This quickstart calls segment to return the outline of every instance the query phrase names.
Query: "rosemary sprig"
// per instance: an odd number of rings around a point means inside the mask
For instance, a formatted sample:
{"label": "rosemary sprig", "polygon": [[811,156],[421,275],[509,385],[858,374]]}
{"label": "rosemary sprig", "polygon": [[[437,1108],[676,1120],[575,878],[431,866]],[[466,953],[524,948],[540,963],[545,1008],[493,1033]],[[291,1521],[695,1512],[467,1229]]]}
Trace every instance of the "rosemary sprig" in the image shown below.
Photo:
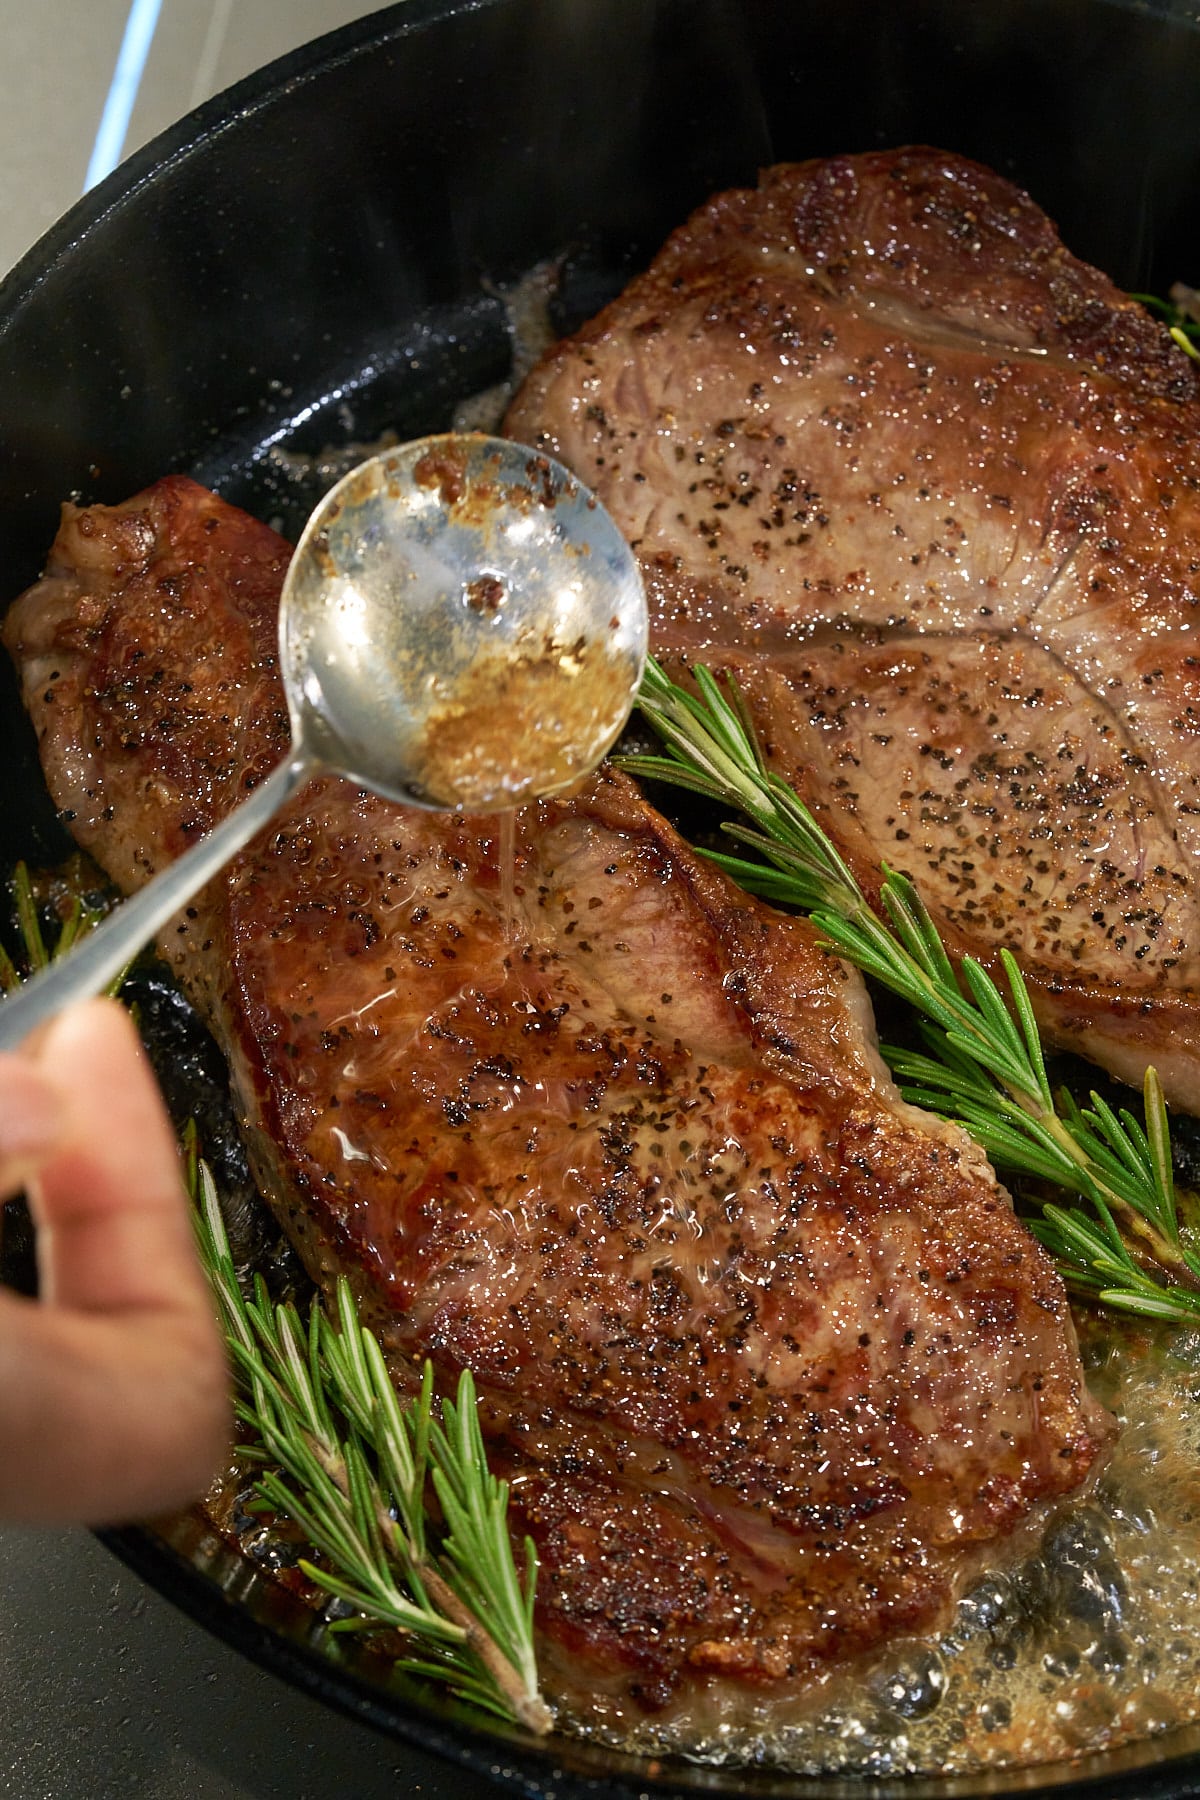
{"label": "rosemary sprig", "polygon": [[1130,297],[1138,301],[1162,320],[1175,343],[1195,360],[1200,360],[1200,293],[1180,282],[1172,287],[1168,300],[1149,293],[1133,293]]}
{"label": "rosemary sprig", "polygon": [[911,879],[884,865],[880,917],[870,906],[850,869],[793,788],[767,769],[746,705],[732,677],[723,688],[703,666],[692,669],[696,693],[677,686],[651,658],[639,696],[638,706],[664,743],[665,754],[621,758],[629,771],[694,791],[744,815],[722,828],[756,857],[705,853],[748,890],[808,913],[829,946],[916,1010],[925,1050],[882,1046],[906,1099],[965,1125],[999,1167],[1066,1189],[1086,1204],[1064,1207],[1047,1202],[1030,1224],[1074,1288],[1119,1309],[1194,1324],[1200,1321],[1200,1256],[1181,1227],[1172,1174],[1169,1134],[1161,1086],[1152,1069],[1144,1082],[1145,1123],[1124,1109],[1118,1114],[1095,1092],[1087,1108],[1052,1092],[1027,989],[1012,954],[999,953],[1004,989],[975,958],[964,957],[957,972]]}
{"label": "rosemary sprig", "polygon": [[[203,1161],[193,1159],[199,1240],[239,1382],[238,1417],[248,1436],[238,1455],[263,1469],[255,1484],[263,1505],[292,1519],[322,1560],[302,1559],[299,1568],[316,1585],[354,1611],[330,1624],[333,1632],[385,1626],[403,1633],[414,1645],[397,1665],[448,1684],[463,1700],[542,1735],[552,1727],[552,1716],[538,1689],[532,1625],[537,1563],[532,1541],[526,1538],[524,1580],[517,1573],[507,1526],[508,1488],[488,1471],[470,1372],[461,1375],[456,1402],[443,1401],[441,1420],[434,1411],[432,1367],[426,1363],[418,1397],[401,1407],[378,1342],[360,1322],[349,1285],[338,1280],[335,1324],[320,1303],[314,1303],[305,1327],[292,1303],[273,1302],[260,1275],[249,1299],[239,1287],[212,1177]],[[440,1504],[445,1529],[434,1544],[426,1514],[429,1479]]]}
{"label": "rosemary sprig", "polygon": [[[73,891],[66,893],[57,920],[57,930],[52,944],[47,943],[31,876],[27,865],[22,861],[15,866],[10,883],[11,899],[27,972],[31,974],[44,968],[52,960],[66,953],[78,939],[103,917],[103,909],[86,906],[80,893]],[[0,992],[10,992],[26,977],[0,945]],[[118,993],[127,972],[123,971],[107,991]]]}

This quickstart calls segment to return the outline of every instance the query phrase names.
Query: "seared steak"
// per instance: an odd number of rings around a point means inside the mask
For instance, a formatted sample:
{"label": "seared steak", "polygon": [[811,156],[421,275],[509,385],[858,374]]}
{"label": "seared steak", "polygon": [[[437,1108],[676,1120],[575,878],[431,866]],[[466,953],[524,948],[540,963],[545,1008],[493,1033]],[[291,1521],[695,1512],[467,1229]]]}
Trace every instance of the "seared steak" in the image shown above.
{"label": "seared steak", "polygon": [[[1046,1501],[1077,1488],[1101,1451],[1110,1423],[1086,1394],[1063,1288],[979,1153],[963,1136],[903,1105],[878,1060],[861,982],[816,945],[809,927],[752,901],[696,859],[625,778],[606,772],[579,796],[521,813],[509,885],[492,822],[405,811],[335,781],[316,783],[165,938],[163,947],[229,1050],[260,1180],[319,1280],[347,1270],[400,1361],[431,1355],[444,1376],[469,1363],[482,1389],[490,1447],[544,1560],[540,1619],[560,1692],[652,1707],[721,1677],[784,1684],[939,1618],[963,1572]],[[178,477],[117,508],[67,509],[46,577],[10,611],[4,636],[20,668],[51,788],[79,839],[126,888],[181,850],[280,755],[287,734],[274,657],[274,611],[288,548],[268,530]]]}
{"label": "seared steak", "polygon": [[507,418],[511,435],[553,451],[598,492],[636,546],[650,586],[657,650],[737,670],[777,767],[800,787],[871,892],[883,860],[912,874],[953,947],[988,959],[1007,944],[1022,962],[1045,1031],[1133,1081],[1154,1061],[1173,1100],[1200,1111],[1200,932],[1195,859],[1200,846],[1200,406],[1195,365],[1140,307],[1066,252],[1039,208],[997,175],[952,155],[915,149],[771,168],[756,188],[719,194],[673,235],[650,269],[579,335],[554,350],[528,380]]}

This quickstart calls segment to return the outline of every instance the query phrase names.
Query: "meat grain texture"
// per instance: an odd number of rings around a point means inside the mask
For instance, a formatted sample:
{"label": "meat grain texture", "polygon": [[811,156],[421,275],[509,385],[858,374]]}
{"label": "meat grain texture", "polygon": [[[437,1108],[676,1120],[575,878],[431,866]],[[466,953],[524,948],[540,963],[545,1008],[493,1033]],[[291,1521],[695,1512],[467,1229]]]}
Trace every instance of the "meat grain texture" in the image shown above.
{"label": "meat grain texture", "polygon": [[[579,1714],[703,1707],[706,1690],[801,1691],[817,1673],[942,1619],[961,1580],[1057,1498],[1079,1489],[1103,1452],[1111,1422],[1087,1395],[1063,1288],[979,1153],[962,1134],[904,1106],[878,1059],[862,984],[798,921],[761,906],[696,858],[624,777],[604,770],[577,796],[520,814],[511,904],[503,887],[495,822],[404,811],[332,779],[315,783],[164,936],[161,945],[227,1049],[260,1183],[320,1282],[346,1271],[402,1369],[429,1354],[444,1380],[473,1367],[494,1466],[512,1480],[516,1526],[533,1534],[542,1560],[539,1619],[550,1688]],[[288,549],[273,533],[180,476],[115,507],[68,508],[44,579],[13,606],[5,626],[54,796],[82,844],[129,890],[225,813],[283,754],[288,730],[275,659],[275,612]],[[736,577],[685,576],[672,559],[691,543],[669,484],[638,529],[655,585],[660,641],[696,648],[715,619],[765,695],[792,688],[794,642],[780,603],[765,624]],[[660,421],[665,477],[738,480],[733,465],[696,462]],[[600,355],[620,316],[545,371],[522,405],[549,404],[573,357]],[[728,271],[717,257],[693,321],[729,319]],[[608,467],[611,415],[587,421],[587,376],[575,423]],[[841,165],[767,180],[829,187]],[[627,466],[633,495],[653,437],[645,430]],[[647,392],[629,345],[653,341],[650,329],[626,342],[631,393]],[[754,207],[746,197],[714,202],[712,218]],[[660,272],[634,293],[679,293]],[[828,649],[861,639],[838,624]],[[744,418],[727,441],[753,444]],[[668,536],[650,549],[650,516]]]}
{"label": "meat grain texture", "polygon": [[1175,1103],[1200,1111],[1200,934],[1195,867],[1200,845],[1200,412],[1196,365],[1140,306],[1064,249],[1051,223],[1029,198],[989,170],[949,154],[919,148],[770,168],[756,187],[717,195],[673,235],[650,269],[584,331],[552,352],[529,378],[507,418],[511,435],[553,452],[596,490],[635,545],[651,591],[653,641],[675,670],[690,658],[737,672],[777,768],[799,787],[870,892],[878,891],[881,858],[913,875],[952,949],[993,961],[1003,945],[1019,958],[1046,1035],[1135,1084],[1152,1062]]}

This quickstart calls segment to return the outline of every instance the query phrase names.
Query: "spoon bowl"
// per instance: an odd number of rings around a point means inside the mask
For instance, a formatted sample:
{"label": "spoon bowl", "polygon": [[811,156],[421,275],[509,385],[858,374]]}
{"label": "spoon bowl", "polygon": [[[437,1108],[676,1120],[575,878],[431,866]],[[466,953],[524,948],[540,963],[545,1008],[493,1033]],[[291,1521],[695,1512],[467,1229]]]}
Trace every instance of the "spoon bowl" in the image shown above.
{"label": "spoon bowl", "polygon": [[594,769],[622,730],[637,693],[647,651],[647,607],[634,556],[608,514],[560,463],[520,444],[476,434],[442,434],[385,451],[355,468],[324,496],[302,532],[284,583],[279,620],[280,663],[293,734],[290,752],[265,781],[208,835],[116,909],[65,958],[35,976],[0,1004],[0,1048],[12,1048],[67,1003],[110,986],[147,941],[266,824],[300,785],[322,770],[341,775],[398,803],[445,811],[497,812],[563,791]]}
{"label": "spoon bowl", "polygon": [[620,734],[640,681],[647,645],[646,609],[636,564],[625,540],[592,495],[552,458],[504,440],[464,433],[420,440],[362,463],[329,492],[300,538],[280,609],[281,656],[294,737],[322,763],[396,801],[439,810],[497,811],[558,792],[592,770]]}

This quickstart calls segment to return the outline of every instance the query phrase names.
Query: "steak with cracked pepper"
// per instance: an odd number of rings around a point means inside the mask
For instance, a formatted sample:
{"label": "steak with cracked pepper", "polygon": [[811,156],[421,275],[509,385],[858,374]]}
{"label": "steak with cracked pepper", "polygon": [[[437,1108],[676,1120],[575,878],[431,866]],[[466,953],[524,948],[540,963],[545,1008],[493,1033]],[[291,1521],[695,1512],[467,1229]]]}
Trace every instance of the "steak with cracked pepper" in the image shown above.
{"label": "steak with cracked pepper", "polygon": [[[396,1354],[475,1370],[494,1467],[513,1479],[516,1523],[533,1534],[543,1562],[539,1614],[549,1684],[584,1710],[602,1690],[610,1707],[691,1704],[710,1681],[787,1684],[939,1618],[970,1567],[1046,1502],[1078,1488],[1104,1447],[1111,1421],[1087,1396],[1063,1287],[968,1139],[902,1103],[879,1060],[860,979],[817,946],[809,926],[750,899],[697,859],[622,775],[604,771],[574,800],[543,804],[519,815],[512,914],[501,895],[495,823],[403,810],[332,779],[317,781],[163,936],[162,947],[228,1050],[259,1180],[320,1282],[346,1270]],[[275,608],[289,549],[271,532],[184,478],[168,478],[121,507],[67,508],[45,578],[17,602],[5,622],[52,792],[80,842],[129,890],[211,825],[283,752],[288,731],[275,658]]]}
{"label": "steak with cracked pepper", "polygon": [[718,194],[672,236],[649,270],[577,336],[555,348],[529,378],[507,417],[511,435],[554,453],[595,489],[636,547],[650,589],[654,645],[675,670],[689,657],[737,672],[776,767],[802,791],[869,891],[878,894],[880,858],[913,875],[951,948],[990,960],[1006,945],[1018,956],[1046,1035],[1135,1083],[1152,1061],[1176,1104],[1200,1112],[1200,633],[1200,395],[1196,365],[1143,309],[1063,248],[1050,222],[1029,198],[989,170],[944,152],[914,148],[770,168],[755,188]]}

